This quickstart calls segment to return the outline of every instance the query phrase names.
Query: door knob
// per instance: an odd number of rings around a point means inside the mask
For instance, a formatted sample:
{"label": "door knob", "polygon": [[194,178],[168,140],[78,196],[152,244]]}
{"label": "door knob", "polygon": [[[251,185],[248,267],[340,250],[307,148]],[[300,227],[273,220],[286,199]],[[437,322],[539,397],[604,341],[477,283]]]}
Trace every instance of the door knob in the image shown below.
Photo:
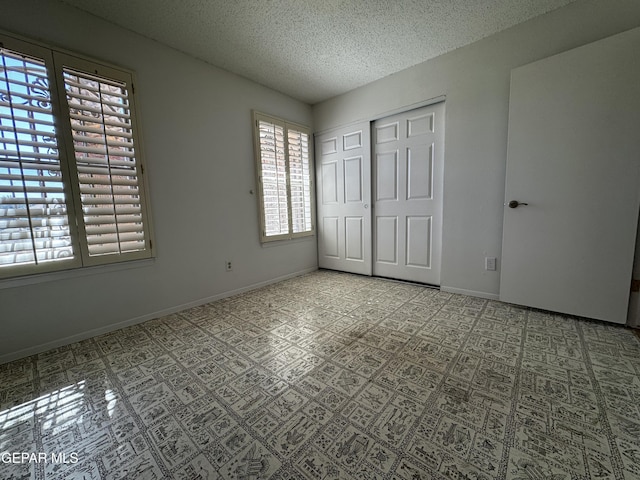
{"label": "door knob", "polygon": [[519,202],[517,200],[513,200],[509,202],[508,203],[509,208],[517,208],[518,206],[525,205],[525,207],[529,203]]}
{"label": "door knob", "polygon": [[364,208],[367,209],[368,209],[369,205],[368,207],[368,204],[364,204]]}

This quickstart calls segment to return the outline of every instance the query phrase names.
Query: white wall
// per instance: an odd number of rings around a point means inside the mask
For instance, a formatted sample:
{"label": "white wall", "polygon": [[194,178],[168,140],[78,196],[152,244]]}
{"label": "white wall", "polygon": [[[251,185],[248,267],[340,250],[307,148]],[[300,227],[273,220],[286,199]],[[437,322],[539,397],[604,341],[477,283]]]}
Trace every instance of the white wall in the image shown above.
{"label": "white wall", "polygon": [[[136,89],[151,199],[157,258],[127,269],[100,268],[88,275],[54,274],[37,283],[24,285],[0,281],[0,363],[128,323],[152,317],[156,314],[282,277],[317,268],[316,237],[262,247],[259,242],[257,198],[248,192],[255,188],[251,117],[252,108],[312,127],[311,107],[302,103],[57,2],[45,0],[4,0],[0,17],[0,29],[43,41],[134,70],[138,74]],[[224,263],[229,258],[233,263],[233,272],[225,272]]]}
{"label": "white wall", "polygon": [[[640,3],[636,0],[583,0],[427,62],[418,65],[314,106],[313,110],[315,127],[318,132],[360,120],[367,120],[446,94],[443,252],[441,277],[443,288],[495,298],[499,292],[500,271],[490,272],[484,270],[484,256],[500,257],[501,251],[510,71],[514,68],[629,29],[640,25]],[[545,148],[541,144],[541,156]]]}

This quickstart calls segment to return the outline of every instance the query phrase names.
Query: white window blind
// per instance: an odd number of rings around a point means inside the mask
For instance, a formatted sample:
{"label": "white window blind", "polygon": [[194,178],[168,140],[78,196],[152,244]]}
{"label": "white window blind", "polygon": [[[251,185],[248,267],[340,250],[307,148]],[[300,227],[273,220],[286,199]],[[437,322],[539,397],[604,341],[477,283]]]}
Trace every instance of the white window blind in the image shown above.
{"label": "white window blind", "polygon": [[287,179],[284,131],[284,126],[260,120],[258,124],[261,159],[261,176],[263,209],[265,218],[264,235],[269,236],[285,235],[289,233],[289,212],[287,196]]}
{"label": "white window blind", "polygon": [[101,78],[64,68],[64,80],[72,132],[85,235],[89,256],[141,251],[146,247],[140,195],[140,182],[138,177],[129,103],[129,95],[126,84]]}
{"label": "white window blind", "polygon": [[288,144],[290,175],[291,204],[292,212],[292,223],[293,233],[306,232],[312,230],[311,205],[311,184],[309,150],[309,134],[292,129],[288,129]]}
{"label": "white window blind", "polygon": [[45,59],[26,55],[3,48],[0,52],[2,62],[0,76],[0,267],[35,265],[72,258],[75,252],[70,232],[66,198],[52,106],[52,96]]}
{"label": "white window blind", "polygon": [[48,49],[42,46],[0,35],[0,278],[149,257],[151,248],[140,162],[135,143],[135,122],[131,94],[131,77],[129,73]]}
{"label": "white window blind", "polygon": [[313,196],[312,161],[309,146],[310,133],[308,128],[262,114],[254,112],[255,138],[261,219],[261,241],[277,240],[313,234]]}

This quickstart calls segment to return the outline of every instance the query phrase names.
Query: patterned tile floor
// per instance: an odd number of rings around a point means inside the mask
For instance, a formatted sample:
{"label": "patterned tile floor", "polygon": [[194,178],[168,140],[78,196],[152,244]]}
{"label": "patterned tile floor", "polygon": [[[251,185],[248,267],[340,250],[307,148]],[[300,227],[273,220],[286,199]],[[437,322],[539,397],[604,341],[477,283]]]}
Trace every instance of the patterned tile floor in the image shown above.
{"label": "patterned tile floor", "polygon": [[0,366],[0,479],[214,479],[502,479],[535,480],[640,478],[640,341],[626,329],[390,281],[321,271]]}

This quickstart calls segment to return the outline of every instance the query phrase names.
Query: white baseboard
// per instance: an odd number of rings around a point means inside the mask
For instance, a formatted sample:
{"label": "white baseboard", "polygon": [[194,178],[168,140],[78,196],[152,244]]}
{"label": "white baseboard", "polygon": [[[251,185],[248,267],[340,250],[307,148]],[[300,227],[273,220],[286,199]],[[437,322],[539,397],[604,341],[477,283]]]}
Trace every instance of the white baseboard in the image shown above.
{"label": "white baseboard", "polygon": [[318,267],[314,267],[303,270],[246,286],[236,289],[158,311],[133,318],[124,321],[98,328],[90,330],[84,332],[6,354],[0,355],[0,365],[12,361],[40,353],[74,343],[150,320],[182,311],[186,309],[213,302],[225,298],[289,279],[316,271]]}
{"label": "white baseboard", "polygon": [[476,291],[457,288],[453,287],[441,286],[440,289],[445,292],[459,294],[476,297],[493,300],[499,300],[499,295],[485,292]]}

